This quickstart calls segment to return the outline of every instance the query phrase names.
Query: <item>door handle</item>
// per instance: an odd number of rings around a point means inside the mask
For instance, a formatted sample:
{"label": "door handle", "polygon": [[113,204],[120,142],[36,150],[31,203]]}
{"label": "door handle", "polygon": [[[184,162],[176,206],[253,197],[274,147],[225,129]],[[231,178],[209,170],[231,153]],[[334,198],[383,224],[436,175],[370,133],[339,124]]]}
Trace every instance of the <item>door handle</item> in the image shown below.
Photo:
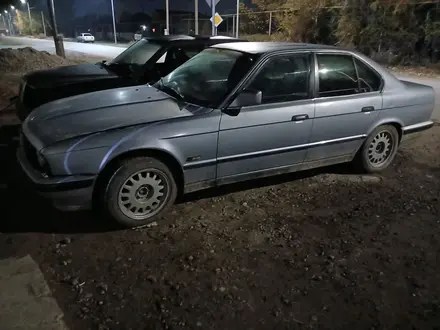
{"label": "door handle", "polygon": [[364,107],[360,110],[363,112],[371,112],[375,110],[375,107],[373,106],[368,106]]}
{"label": "door handle", "polygon": [[309,119],[309,116],[306,114],[300,114],[302,115],[297,115],[292,117],[292,121],[301,121]]}

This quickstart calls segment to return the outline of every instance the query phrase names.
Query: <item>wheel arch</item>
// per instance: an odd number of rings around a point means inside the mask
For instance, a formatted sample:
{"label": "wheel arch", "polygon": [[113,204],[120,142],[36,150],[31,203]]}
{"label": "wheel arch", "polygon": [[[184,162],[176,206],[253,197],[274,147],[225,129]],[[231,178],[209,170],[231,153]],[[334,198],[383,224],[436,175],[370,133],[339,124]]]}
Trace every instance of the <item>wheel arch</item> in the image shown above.
{"label": "wheel arch", "polygon": [[164,150],[160,149],[149,148],[147,149],[137,149],[128,151],[120,154],[106,163],[99,173],[95,181],[93,196],[95,200],[101,191],[103,185],[113,172],[121,161],[138,157],[152,157],[162,162],[168,166],[175,179],[178,189],[178,196],[182,196],[184,189],[184,178],[183,167],[174,155]]}
{"label": "wheel arch", "polygon": [[404,125],[403,124],[400,120],[396,119],[385,119],[374,123],[369,129],[366,134],[365,138],[361,144],[359,146],[354,153],[354,157],[356,157],[362,149],[363,146],[366,141],[372,132],[377,128],[381,126],[389,125],[395,127],[398,133],[399,137],[399,145],[402,140],[403,136],[403,129]]}
{"label": "wheel arch", "polygon": [[399,137],[399,143],[401,142],[403,135],[403,129],[404,125],[402,121],[396,118],[391,118],[393,119],[384,119],[372,125],[367,133],[367,137],[378,127],[388,125],[393,126],[397,130]]}

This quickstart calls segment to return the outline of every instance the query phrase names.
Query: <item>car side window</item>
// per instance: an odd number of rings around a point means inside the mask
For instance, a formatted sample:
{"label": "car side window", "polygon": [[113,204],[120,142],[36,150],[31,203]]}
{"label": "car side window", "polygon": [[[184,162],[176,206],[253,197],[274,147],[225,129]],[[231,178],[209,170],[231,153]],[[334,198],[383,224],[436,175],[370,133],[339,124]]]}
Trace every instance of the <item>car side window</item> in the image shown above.
{"label": "car side window", "polygon": [[187,46],[173,47],[173,48],[169,50],[169,56],[166,60],[181,62],[185,61],[185,62],[197,54],[202,50],[202,47],[191,45],[192,46]]}
{"label": "car side window", "polygon": [[274,57],[264,64],[263,68],[259,71],[247,88],[262,91],[262,104],[285,102],[307,99],[309,94],[310,63],[308,54],[293,54]]}
{"label": "car side window", "polygon": [[359,80],[360,92],[372,92],[377,91],[381,88],[382,80],[380,76],[376,72],[363,62],[355,57],[354,59],[357,70]]}
{"label": "car side window", "polygon": [[359,93],[359,85],[357,77],[356,70],[352,56],[348,55],[330,54],[318,54],[317,56],[319,75],[319,97],[324,97],[339,96],[355,94]]}

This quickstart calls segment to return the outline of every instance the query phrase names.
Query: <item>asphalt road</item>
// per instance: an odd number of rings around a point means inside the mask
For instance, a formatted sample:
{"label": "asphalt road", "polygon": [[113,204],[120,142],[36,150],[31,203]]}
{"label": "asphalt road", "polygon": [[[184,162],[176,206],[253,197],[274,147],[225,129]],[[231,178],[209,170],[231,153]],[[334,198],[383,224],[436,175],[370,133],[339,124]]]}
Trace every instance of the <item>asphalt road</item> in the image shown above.
{"label": "asphalt road", "polygon": [[[123,45],[117,45],[101,44],[97,43],[93,44],[86,44],[70,41],[65,41],[64,45],[66,52],[78,52],[93,56],[101,56],[105,58],[111,58],[115,57],[123,51],[127,47]],[[10,47],[15,48],[26,46],[29,46],[41,51],[47,51],[51,53],[55,53],[55,48],[52,40],[38,39],[15,37],[3,37],[3,45],[0,44],[0,48]],[[440,79],[411,76],[399,76],[399,78],[431,86],[435,89],[436,95],[436,107],[433,114],[433,119],[440,121]],[[9,39],[11,41],[11,45],[6,44]]]}
{"label": "asphalt road", "polygon": [[[64,47],[66,52],[76,52],[83,53],[88,55],[97,56],[101,56],[105,58],[114,58],[123,51],[126,47],[122,46],[118,46],[105,44],[86,44],[70,41],[64,41]],[[0,48],[18,48],[27,46],[32,47],[40,51],[46,51],[51,53],[55,53],[55,48],[53,40],[47,39],[38,39],[19,37],[2,37],[3,44],[0,44]]]}

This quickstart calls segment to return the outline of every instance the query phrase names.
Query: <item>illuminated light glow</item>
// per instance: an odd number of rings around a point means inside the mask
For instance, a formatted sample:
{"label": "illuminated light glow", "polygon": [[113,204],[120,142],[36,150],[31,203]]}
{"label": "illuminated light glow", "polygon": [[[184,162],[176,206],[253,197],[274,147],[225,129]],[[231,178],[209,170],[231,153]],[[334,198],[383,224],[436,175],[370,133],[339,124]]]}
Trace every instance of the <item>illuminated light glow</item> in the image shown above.
{"label": "illuminated light glow", "polygon": [[102,168],[106,163],[109,159],[111,155],[117,147],[118,147],[124,142],[135,136],[135,135],[141,131],[145,128],[145,126],[123,137],[114,144],[107,152],[100,163],[99,170],[103,169]]}
{"label": "illuminated light glow", "polygon": [[123,99],[127,97],[127,92],[125,91],[119,91],[118,93],[118,97],[121,99]]}

